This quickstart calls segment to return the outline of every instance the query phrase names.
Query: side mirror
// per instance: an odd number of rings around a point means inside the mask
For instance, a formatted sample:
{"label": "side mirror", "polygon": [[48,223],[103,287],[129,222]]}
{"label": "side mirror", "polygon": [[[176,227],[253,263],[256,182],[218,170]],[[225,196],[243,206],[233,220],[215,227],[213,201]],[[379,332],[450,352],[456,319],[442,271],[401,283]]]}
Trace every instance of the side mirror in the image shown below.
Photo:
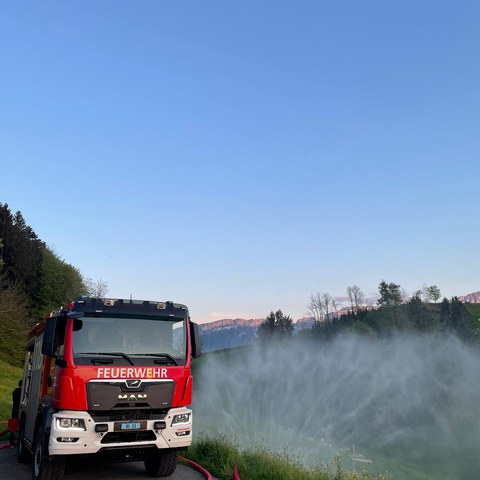
{"label": "side mirror", "polygon": [[71,313],[50,317],[47,320],[44,332],[42,346],[42,354],[56,359],[56,364],[60,366],[66,366],[66,362],[57,355],[57,348],[63,344],[64,340],[66,324],[67,319],[70,318],[74,321],[73,329],[77,330],[81,329],[83,325],[83,321],[79,319],[85,314],[82,312],[69,312]]}
{"label": "side mirror", "polygon": [[65,321],[62,317],[62,319],[56,316],[54,317],[49,317],[46,324],[43,337],[42,348],[42,354],[51,357],[56,357],[55,350],[56,352],[56,347],[55,342],[57,329],[59,321]]}
{"label": "side mirror", "polygon": [[190,334],[192,350],[192,357],[195,358],[199,357],[201,355],[202,343],[199,326],[196,323],[190,322]]}

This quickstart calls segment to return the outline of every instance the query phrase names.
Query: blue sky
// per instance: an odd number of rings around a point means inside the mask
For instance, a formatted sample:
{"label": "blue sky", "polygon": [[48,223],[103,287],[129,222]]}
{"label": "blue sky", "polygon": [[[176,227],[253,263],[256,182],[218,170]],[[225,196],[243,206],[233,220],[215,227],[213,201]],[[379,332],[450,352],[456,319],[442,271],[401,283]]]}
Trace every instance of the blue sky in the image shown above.
{"label": "blue sky", "polygon": [[188,304],[193,318],[201,323],[227,317],[259,318],[278,308],[295,318],[306,315],[310,294],[320,291],[343,297],[348,285],[358,284],[368,296],[375,294],[381,279],[398,283],[410,294],[425,283],[438,285],[446,297],[480,290],[478,198],[480,171],[480,3],[473,1],[299,1],[89,1],[4,1],[0,7],[0,201],[21,212],[43,241],[87,277],[108,281],[110,296],[173,300]]}

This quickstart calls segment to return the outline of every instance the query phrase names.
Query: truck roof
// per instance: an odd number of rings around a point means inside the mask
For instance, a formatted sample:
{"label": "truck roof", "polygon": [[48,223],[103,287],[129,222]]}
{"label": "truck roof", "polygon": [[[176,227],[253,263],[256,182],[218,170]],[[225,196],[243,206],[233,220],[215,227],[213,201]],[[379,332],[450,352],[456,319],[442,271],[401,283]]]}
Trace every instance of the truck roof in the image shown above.
{"label": "truck roof", "polygon": [[87,312],[121,313],[158,315],[161,316],[169,316],[167,315],[187,317],[189,316],[188,308],[184,305],[170,301],[154,301],[126,299],[96,298],[80,296],[66,308],[70,311]]}
{"label": "truck roof", "polygon": [[[169,316],[176,317],[190,318],[188,309],[185,305],[168,301],[156,301],[125,299],[99,298],[81,296],[57,312],[52,312],[50,316],[60,315],[67,312],[102,313],[141,315],[149,315],[163,317]],[[44,330],[47,318],[44,318],[37,323],[27,335],[30,340]]]}

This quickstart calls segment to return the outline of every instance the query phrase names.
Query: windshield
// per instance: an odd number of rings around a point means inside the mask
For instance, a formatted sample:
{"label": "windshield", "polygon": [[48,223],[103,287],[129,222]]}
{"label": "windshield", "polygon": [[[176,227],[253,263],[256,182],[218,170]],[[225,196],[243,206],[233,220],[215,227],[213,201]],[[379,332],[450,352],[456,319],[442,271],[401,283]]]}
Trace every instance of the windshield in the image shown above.
{"label": "windshield", "polygon": [[[151,361],[157,363],[163,358],[168,361],[174,359],[177,364],[184,363],[186,348],[185,321],[181,318],[169,317],[160,319],[156,317],[147,317],[123,318],[119,316],[99,317],[92,317],[84,316],[73,331],[73,353],[77,363],[87,363],[79,360],[83,357],[91,357],[99,354],[122,353],[136,363],[145,363],[144,359],[150,355],[152,357]],[[112,359],[116,356],[108,356]]]}

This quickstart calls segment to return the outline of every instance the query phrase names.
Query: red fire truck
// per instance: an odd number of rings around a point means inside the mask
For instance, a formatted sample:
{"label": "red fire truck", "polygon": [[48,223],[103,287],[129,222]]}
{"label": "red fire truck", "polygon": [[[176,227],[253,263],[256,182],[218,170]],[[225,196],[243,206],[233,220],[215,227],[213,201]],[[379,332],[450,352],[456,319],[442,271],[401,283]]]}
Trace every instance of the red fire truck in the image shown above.
{"label": "red fire truck", "polygon": [[184,450],[190,445],[192,437],[192,412],[190,408],[192,392],[191,360],[201,354],[201,342],[198,326],[190,321],[188,307],[176,303],[80,297],[69,305],[38,324],[32,331],[27,345],[19,415],[18,461],[24,462],[32,460],[32,476],[34,480],[62,480],[66,459],[93,455],[119,461],[144,461],[146,474],[153,477],[170,475],[175,471],[179,451]]}

